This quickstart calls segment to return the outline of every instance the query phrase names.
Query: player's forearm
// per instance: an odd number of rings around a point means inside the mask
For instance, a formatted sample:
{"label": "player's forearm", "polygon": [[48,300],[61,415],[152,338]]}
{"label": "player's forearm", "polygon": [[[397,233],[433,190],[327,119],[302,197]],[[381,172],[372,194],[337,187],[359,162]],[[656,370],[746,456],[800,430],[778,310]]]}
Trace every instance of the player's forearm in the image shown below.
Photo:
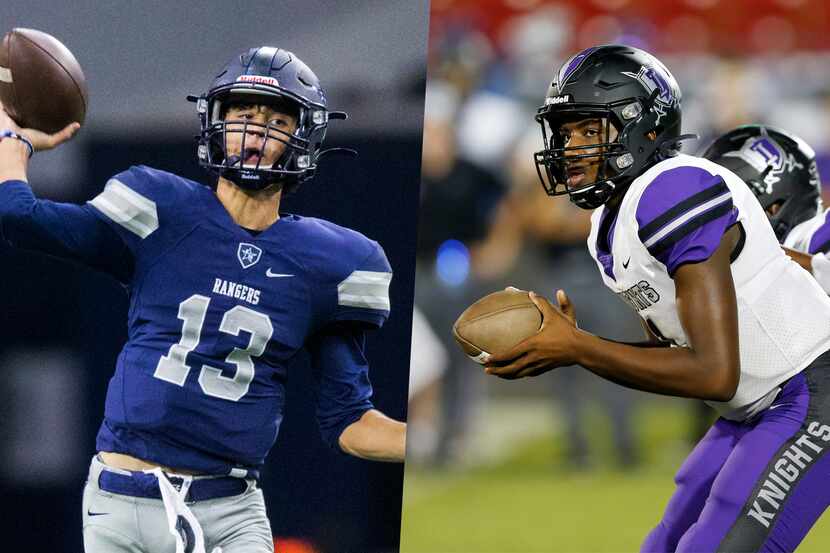
{"label": "player's forearm", "polygon": [[376,410],[369,410],[357,421],[348,426],[339,437],[339,445],[344,452],[368,460],[391,462],[403,462],[405,456],[406,424],[390,418]]}
{"label": "player's forearm", "polygon": [[11,138],[0,139],[0,183],[13,180],[17,180],[26,181],[29,156],[27,147],[22,141]]}
{"label": "player's forearm", "polygon": [[114,232],[86,206],[37,199],[27,184],[8,182],[0,185],[0,234],[9,243],[15,247],[32,250],[80,262],[92,268],[109,273],[125,283],[132,272],[132,258],[130,253]]}
{"label": "player's forearm", "polygon": [[782,249],[791,259],[797,263],[803,268],[808,271],[812,273],[812,256],[808,254],[791,249],[790,248],[782,247]]}
{"label": "player's forearm", "polygon": [[737,385],[736,368],[718,367],[717,362],[707,358],[687,347],[662,348],[642,347],[609,341],[579,330],[574,347],[576,362],[599,376],[628,387],[659,394],[727,402],[733,396]]}
{"label": "player's forearm", "polygon": [[812,274],[815,279],[826,293],[830,294],[830,260],[825,253],[818,253],[811,255],[784,247],[782,248],[786,254],[803,268]]}

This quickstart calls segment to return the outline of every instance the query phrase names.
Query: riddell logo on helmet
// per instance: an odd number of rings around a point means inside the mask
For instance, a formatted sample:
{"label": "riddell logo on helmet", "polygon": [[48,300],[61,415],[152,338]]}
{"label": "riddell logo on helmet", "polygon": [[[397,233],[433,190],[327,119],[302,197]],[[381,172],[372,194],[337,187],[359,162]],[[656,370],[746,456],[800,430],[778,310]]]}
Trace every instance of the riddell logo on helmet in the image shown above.
{"label": "riddell logo on helmet", "polygon": [[257,84],[263,84],[273,86],[279,86],[278,80],[274,77],[270,77],[257,75],[242,75],[237,78],[237,82],[247,82]]}
{"label": "riddell logo on helmet", "polygon": [[564,95],[549,97],[545,99],[545,105],[556,105],[571,102],[572,100],[570,93]]}

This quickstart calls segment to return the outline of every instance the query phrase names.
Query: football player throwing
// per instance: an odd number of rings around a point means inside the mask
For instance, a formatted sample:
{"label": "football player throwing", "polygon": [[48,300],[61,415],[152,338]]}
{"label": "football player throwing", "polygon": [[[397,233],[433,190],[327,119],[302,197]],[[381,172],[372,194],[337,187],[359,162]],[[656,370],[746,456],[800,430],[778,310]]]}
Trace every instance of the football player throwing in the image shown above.
{"label": "football player throwing", "polygon": [[261,490],[257,486],[259,472],[279,430],[285,405],[287,366],[303,348],[308,348],[318,380],[317,416],[323,437],[337,449],[370,460],[403,461],[406,426],[373,409],[364,345],[368,329],[381,327],[390,312],[388,289],[393,272],[380,245],[358,233],[323,220],[278,214],[282,194],[314,176],[329,120],[346,116],[330,110],[317,77],[295,54],[275,47],[260,47],[234,57],[201,97],[193,97],[201,124],[197,160],[216,177],[211,187],[151,167],[135,166],[110,178],[102,193],[83,206],[36,200],[26,181],[29,142],[36,149],[50,148],[71,137],[77,124],[52,137],[20,128],[0,109],[0,129],[11,131],[0,142],[0,220],[4,236],[11,244],[69,258],[112,275],[129,288],[128,338],[111,379],[83,503],[84,542],[87,552],[136,551],[175,551],[272,552],[274,547]]}
{"label": "football player throwing", "polygon": [[721,416],[679,469],[676,489],[661,520],[644,541],[642,551],[793,551],[830,501],[824,476],[830,468],[830,347],[830,299],[809,275],[783,253],[762,207],[738,175],[712,161],[679,153],[682,94],[673,76],[660,61],[640,49],[619,45],[604,45],[583,50],[560,68],[536,117],[542,128],[544,149],[535,154],[536,168],[549,195],[566,195],[579,207],[594,210],[588,246],[606,285],[638,313],[653,340],[639,344],[618,343],[584,332],[576,326],[575,310],[563,291],[557,291],[558,309],[541,296],[531,295],[544,316],[541,331],[509,351],[489,358],[486,371],[504,378],[535,376],[553,368],[577,364],[621,385],[651,392],[706,400]]}

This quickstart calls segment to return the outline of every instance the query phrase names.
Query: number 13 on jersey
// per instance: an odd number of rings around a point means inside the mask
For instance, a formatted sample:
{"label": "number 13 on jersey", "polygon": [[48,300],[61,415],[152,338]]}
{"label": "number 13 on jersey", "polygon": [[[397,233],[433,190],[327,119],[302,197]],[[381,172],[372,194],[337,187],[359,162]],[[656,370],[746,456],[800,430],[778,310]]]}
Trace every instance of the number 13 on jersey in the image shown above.
{"label": "number 13 on jersey", "polygon": [[[238,336],[241,330],[251,334],[247,347],[243,349],[235,348],[227,356],[225,361],[236,366],[236,374],[232,377],[222,376],[222,370],[205,364],[201,368],[198,381],[204,393],[211,396],[236,402],[246,394],[255,375],[255,369],[252,358],[262,355],[273,333],[273,326],[268,316],[244,306],[238,305],[225,312],[219,327],[220,332]],[[210,301],[208,297],[196,294],[181,302],[179,306],[178,316],[183,322],[181,337],[178,343],[172,345],[167,354],[161,357],[154,372],[154,377],[183,387],[191,369],[186,363],[187,355],[197,347],[200,341],[203,325]]]}

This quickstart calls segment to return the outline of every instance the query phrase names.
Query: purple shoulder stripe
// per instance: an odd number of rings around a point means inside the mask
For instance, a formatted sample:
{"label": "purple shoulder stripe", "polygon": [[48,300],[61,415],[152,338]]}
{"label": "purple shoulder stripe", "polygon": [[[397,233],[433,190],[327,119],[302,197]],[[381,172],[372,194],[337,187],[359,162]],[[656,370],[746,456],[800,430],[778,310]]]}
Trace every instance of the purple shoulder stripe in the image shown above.
{"label": "purple shoulder stripe", "polygon": [[653,256],[666,266],[671,276],[682,264],[702,261],[709,258],[717,248],[725,231],[737,221],[738,213],[733,204],[731,193],[721,177],[698,167],[686,166],[669,170],[659,175],[648,185],[639,202],[636,214],[639,227],[639,238]]}
{"label": "purple shoulder stripe", "polygon": [[824,223],[812,234],[810,241],[808,251],[809,254],[824,253],[828,253],[830,250],[830,219],[828,216],[830,213],[829,209],[825,214]]}

